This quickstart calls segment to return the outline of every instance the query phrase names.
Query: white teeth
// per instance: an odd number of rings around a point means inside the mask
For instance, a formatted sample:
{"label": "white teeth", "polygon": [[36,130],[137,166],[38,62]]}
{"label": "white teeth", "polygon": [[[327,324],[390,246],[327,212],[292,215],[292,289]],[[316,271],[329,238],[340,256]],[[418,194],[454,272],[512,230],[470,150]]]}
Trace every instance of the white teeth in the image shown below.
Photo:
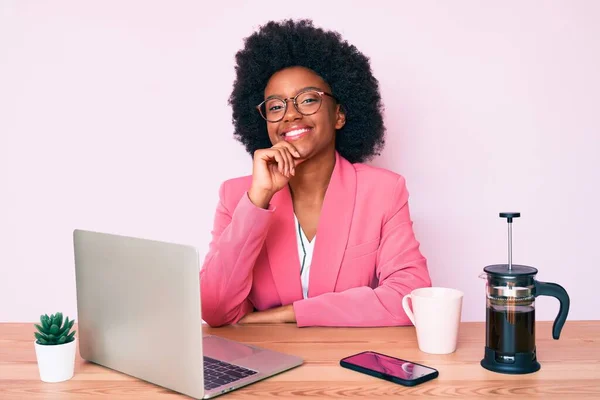
{"label": "white teeth", "polygon": [[285,137],[290,137],[297,136],[304,133],[309,131],[311,129],[305,128],[303,129],[299,129],[290,131],[284,134]]}

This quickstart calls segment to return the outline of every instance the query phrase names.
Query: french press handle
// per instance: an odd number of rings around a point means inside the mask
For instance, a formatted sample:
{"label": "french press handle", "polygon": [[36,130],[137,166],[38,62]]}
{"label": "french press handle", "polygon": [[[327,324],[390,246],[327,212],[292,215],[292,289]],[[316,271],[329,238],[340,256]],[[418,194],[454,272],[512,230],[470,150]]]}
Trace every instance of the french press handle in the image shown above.
{"label": "french press handle", "polygon": [[557,340],[566,321],[570,305],[569,295],[563,287],[557,284],[535,281],[535,297],[542,296],[549,296],[557,298],[560,303],[560,307],[559,312],[553,324],[553,338]]}

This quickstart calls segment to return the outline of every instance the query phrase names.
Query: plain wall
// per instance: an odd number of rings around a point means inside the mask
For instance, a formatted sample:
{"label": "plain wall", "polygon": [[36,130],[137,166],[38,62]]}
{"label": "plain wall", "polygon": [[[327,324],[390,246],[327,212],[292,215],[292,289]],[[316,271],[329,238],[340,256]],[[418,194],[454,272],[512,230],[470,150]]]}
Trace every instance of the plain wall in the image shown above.
{"label": "plain wall", "polygon": [[[599,135],[600,63],[600,1],[417,2],[379,1],[227,2],[167,1],[0,1],[0,321],[35,321],[40,314],[60,311],[76,317],[72,230],[81,228],[196,245],[204,258],[209,242],[218,189],[222,180],[251,173],[251,158],[232,137],[231,111],[227,103],[234,77],[234,54],[243,46],[243,39],[269,19],[311,17],[316,25],[337,31],[369,56],[386,105],[387,146],[373,163],[406,176],[415,231],[428,262],[434,285],[454,287],[464,291],[463,321],[485,320],[485,282],[477,277],[485,265],[507,262],[507,229],[498,212],[516,210],[523,214],[514,224],[514,262],[538,267],[538,279],[562,284],[572,297],[569,319],[600,319],[598,303],[600,199]],[[537,320],[552,320],[559,310],[557,300],[537,298]]]}

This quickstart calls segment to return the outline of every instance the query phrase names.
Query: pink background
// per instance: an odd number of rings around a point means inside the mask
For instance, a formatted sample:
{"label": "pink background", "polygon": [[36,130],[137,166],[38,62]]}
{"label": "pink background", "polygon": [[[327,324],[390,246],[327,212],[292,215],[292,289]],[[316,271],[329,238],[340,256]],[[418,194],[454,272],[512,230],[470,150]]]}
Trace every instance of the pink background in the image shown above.
{"label": "pink background", "polygon": [[[228,178],[250,173],[250,158],[232,137],[231,114],[227,102],[234,76],[233,57],[245,38],[262,22],[287,17],[312,17],[317,25],[338,31],[370,57],[386,106],[387,148],[374,163],[403,174],[407,180],[416,232],[428,261],[434,284],[464,290],[463,321],[485,320],[484,281],[477,278],[485,265],[507,262],[506,223],[497,216],[499,211],[518,210],[523,214],[514,224],[514,262],[539,267],[538,279],[562,284],[570,293],[572,304],[570,319],[600,319],[598,303],[600,200],[599,134],[600,80],[600,1],[410,2],[375,1],[229,2],[225,5],[192,1],[162,2],[134,1],[90,2],[68,1],[41,2],[0,0],[0,321],[35,321],[41,313],[76,314],[72,232],[75,227],[196,245],[203,256],[207,249],[219,183]],[[553,319],[559,309],[557,300],[538,297],[538,320]]]}

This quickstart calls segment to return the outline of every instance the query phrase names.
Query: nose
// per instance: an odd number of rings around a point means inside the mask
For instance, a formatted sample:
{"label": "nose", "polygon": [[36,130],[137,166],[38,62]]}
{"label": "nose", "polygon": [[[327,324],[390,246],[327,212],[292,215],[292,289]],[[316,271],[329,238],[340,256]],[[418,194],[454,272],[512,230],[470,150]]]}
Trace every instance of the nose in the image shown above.
{"label": "nose", "polygon": [[284,117],[284,121],[287,122],[296,120],[302,118],[302,114],[298,112],[296,108],[292,99],[287,99],[286,102],[286,111]]}

